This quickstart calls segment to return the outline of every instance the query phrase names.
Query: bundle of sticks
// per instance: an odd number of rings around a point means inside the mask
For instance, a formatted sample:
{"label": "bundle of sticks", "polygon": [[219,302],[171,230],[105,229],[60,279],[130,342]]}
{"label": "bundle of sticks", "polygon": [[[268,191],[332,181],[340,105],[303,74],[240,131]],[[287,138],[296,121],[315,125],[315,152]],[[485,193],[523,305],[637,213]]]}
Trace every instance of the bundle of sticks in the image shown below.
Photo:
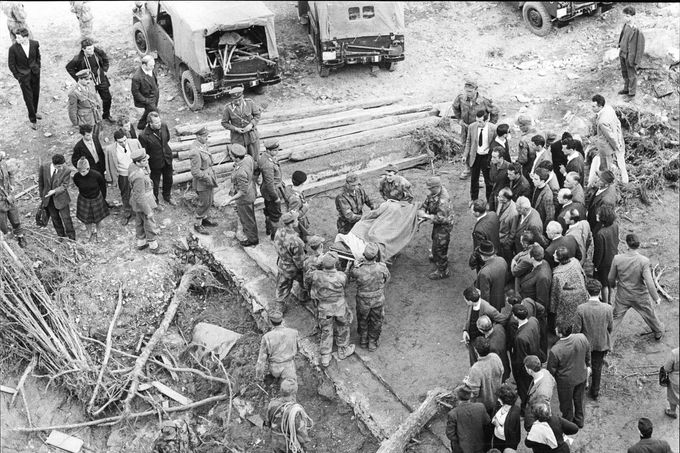
{"label": "bundle of sticks", "polygon": [[[437,123],[438,108],[429,103],[404,105],[398,104],[401,98],[393,97],[376,100],[356,101],[330,105],[276,112],[264,112],[258,126],[260,139],[276,138],[279,142],[281,149],[278,155],[278,161],[300,161],[386,140],[406,136],[416,129]],[[219,175],[228,175],[234,168],[227,154],[226,145],[230,143],[230,133],[222,127],[220,120],[205,123],[180,126],[175,127],[179,139],[170,145],[177,158],[173,165],[175,175],[172,183],[177,184],[191,181],[190,164],[188,160],[195,132],[205,126],[210,132],[209,150],[213,156],[215,173]]]}

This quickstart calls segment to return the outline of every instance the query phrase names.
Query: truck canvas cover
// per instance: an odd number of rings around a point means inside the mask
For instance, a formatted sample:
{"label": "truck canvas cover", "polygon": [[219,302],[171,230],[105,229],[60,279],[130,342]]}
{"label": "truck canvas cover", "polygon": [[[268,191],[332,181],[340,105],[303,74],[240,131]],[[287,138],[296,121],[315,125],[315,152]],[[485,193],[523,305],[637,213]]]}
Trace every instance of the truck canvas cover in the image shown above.
{"label": "truck canvas cover", "polygon": [[268,54],[270,59],[278,58],[275,34],[274,13],[261,2],[251,1],[185,1],[179,2],[169,1],[161,3],[163,9],[169,12],[172,18],[175,40],[175,51],[176,55],[200,73],[205,74],[210,72],[205,49],[205,37],[216,32],[244,29],[254,25],[265,27],[266,33]]}
{"label": "truck canvas cover", "polygon": [[[358,1],[338,2],[329,2],[309,1],[309,8],[318,21],[320,40],[325,41],[336,39],[375,36],[383,34],[403,34],[405,28],[404,19],[404,10],[402,2],[362,2]],[[358,16],[353,20],[349,20],[354,11],[358,11]],[[350,12],[351,8],[359,8],[354,10]]]}

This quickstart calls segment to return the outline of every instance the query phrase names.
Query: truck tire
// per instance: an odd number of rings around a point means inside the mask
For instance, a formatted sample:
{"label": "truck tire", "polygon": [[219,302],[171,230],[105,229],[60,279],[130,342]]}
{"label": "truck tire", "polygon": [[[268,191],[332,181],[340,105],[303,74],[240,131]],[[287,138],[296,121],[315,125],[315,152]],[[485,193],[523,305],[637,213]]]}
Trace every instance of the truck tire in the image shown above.
{"label": "truck tire", "polygon": [[329,76],[330,72],[330,68],[327,66],[323,65],[320,61],[320,55],[317,55],[317,66],[318,72],[320,77],[325,78]]}
{"label": "truck tire", "polygon": [[252,88],[252,90],[253,92],[258,95],[262,95],[265,94],[266,90],[266,85],[260,84],[257,85]]}
{"label": "truck tire", "polygon": [[149,42],[144,26],[140,22],[136,22],[133,26],[133,39],[137,52],[142,56],[149,54],[150,51],[149,46]]}
{"label": "truck tire", "polygon": [[547,36],[550,32],[552,28],[552,24],[550,15],[542,2],[526,2],[523,7],[523,17],[531,32],[539,36]]}
{"label": "truck tire", "polygon": [[396,70],[398,63],[399,62],[382,62],[380,63],[380,67],[389,71],[392,72]]}
{"label": "truck tire", "polygon": [[188,107],[193,111],[201,110],[204,105],[204,99],[202,94],[200,91],[200,77],[192,71],[188,69],[182,72],[180,80],[182,95]]}

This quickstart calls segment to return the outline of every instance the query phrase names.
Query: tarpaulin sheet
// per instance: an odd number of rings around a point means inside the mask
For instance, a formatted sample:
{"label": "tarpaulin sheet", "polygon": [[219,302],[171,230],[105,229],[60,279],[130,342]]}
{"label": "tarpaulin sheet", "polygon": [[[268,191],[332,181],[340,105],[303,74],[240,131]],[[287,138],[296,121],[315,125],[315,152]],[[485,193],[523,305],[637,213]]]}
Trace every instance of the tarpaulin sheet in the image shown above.
{"label": "tarpaulin sheet", "polygon": [[[325,41],[335,39],[376,36],[390,34],[403,34],[405,27],[403,2],[354,1],[340,2],[309,1],[310,11],[318,21],[320,40]],[[360,12],[356,19],[350,21],[349,8],[358,8]],[[373,7],[373,17],[364,17],[364,7]]]}
{"label": "tarpaulin sheet", "polygon": [[[388,260],[399,252],[411,241],[415,234],[418,226],[417,215],[417,206],[404,201],[387,200],[376,209],[365,214],[362,218],[352,229],[349,235],[337,235],[336,240],[345,243],[350,249],[356,259],[360,258],[366,243],[374,242],[379,245],[383,260]],[[358,239],[362,242],[357,242],[354,238]]]}

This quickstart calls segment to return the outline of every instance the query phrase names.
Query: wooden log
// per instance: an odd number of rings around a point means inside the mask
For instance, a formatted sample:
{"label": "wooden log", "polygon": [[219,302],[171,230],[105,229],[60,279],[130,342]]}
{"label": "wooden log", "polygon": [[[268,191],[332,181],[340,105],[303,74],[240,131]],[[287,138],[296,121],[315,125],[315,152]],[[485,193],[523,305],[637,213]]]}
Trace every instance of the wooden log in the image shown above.
{"label": "wooden log", "polygon": [[[181,161],[173,163],[173,171],[174,175],[190,171],[191,166],[191,160],[183,160]],[[228,157],[226,151],[221,151],[223,152],[211,153],[213,160],[213,166],[220,165],[228,161]]]}
{"label": "wooden log", "polygon": [[289,159],[293,161],[300,161],[352,148],[357,146],[369,144],[407,135],[416,128],[423,127],[434,124],[438,121],[437,117],[433,116],[427,118],[410,121],[406,123],[388,126],[379,130],[370,130],[348,136],[330,140],[322,144],[314,143],[316,144],[303,145],[290,154]]}
{"label": "wooden log", "polygon": [[409,416],[390,437],[382,442],[376,453],[403,453],[410,440],[418,434],[422,429],[437,413],[439,409],[437,400],[449,392],[444,389],[438,388],[429,391],[426,398],[416,411],[412,412]]}
{"label": "wooden log", "polygon": [[[403,100],[398,96],[379,99],[349,101],[349,102],[287,110],[275,112],[264,112],[260,124],[272,123],[297,119],[321,116],[354,109],[369,109],[394,104]],[[221,119],[205,123],[176,126],[175,131],[177,135],[189,135],[193,134],[201,128],[205,127],[212,131],[221,130]]]}
{"label": "wooden log", "polygon": [[[173,176],[173,185],[184,183],[191,181],[193,178],[190,171],[187,171]],[[231,172],[233,168],[233,162],[229,162],[223,164],[217,165],[213,167],[216,175]]]}

